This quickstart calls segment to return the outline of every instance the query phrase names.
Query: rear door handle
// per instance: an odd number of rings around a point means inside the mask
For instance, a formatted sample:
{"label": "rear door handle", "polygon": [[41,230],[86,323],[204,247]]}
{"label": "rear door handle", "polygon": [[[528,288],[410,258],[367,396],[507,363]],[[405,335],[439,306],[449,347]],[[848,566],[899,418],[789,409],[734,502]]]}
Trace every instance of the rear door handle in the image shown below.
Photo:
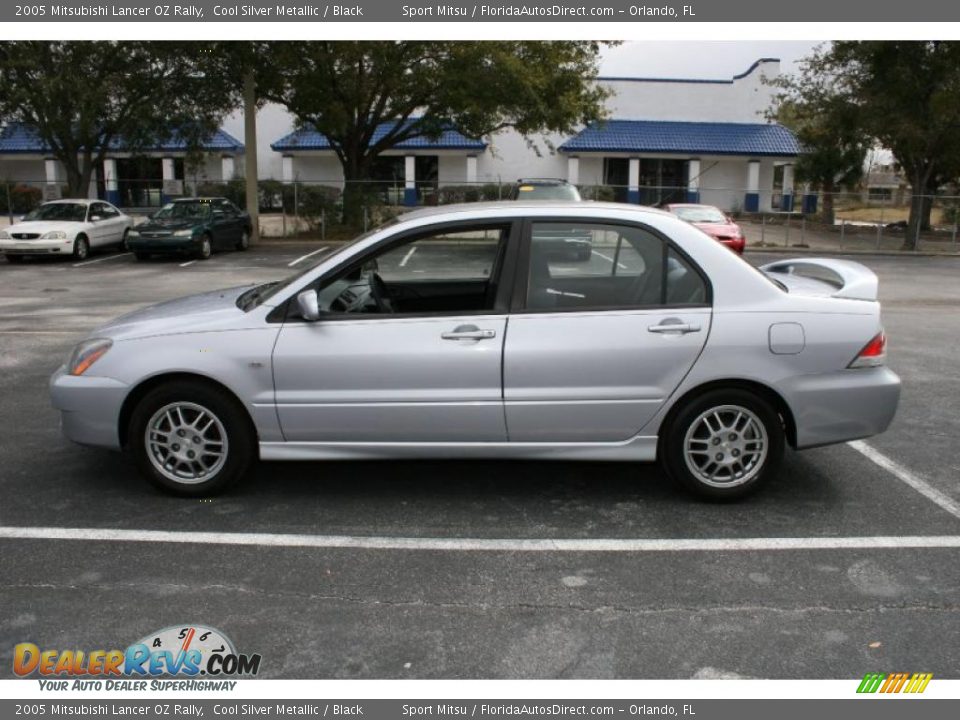
{"label": "rear door handle", "polygon": [[494,338],[496,335],[496,331],[491,329],[480,329],[474,325],[463,325],[456,327],[453,331],[443,332],[441,338],[447,340],[477,340]]}
{"label": "rear door handle", "polygon": [[685,323],[662,323],[657,325],[649,326],[647,331],[654,333],[672,333],[685,334],[700,331],[701,327],[697,325]]}

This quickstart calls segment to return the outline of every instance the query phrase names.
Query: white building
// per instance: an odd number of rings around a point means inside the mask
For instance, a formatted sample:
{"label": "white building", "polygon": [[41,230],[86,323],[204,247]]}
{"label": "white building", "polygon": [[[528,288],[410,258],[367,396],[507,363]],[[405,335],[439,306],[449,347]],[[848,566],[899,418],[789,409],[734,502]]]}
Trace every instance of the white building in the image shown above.
{"label": "white building", "polygon": [[[375,168],[373,182],[386,200],[411,204],[436,201],[437,189],[452,185],[496,183],[504,187],[523,177],[565,178],[583,188],[584,195],[645,204],[700,201],[730,210],[761,211],[794,209],[793,163],[800,150],[795,137],[784,127],[764,121],[776,90],[765,81],[779,74],[779,60],[764,58],[729,80],[602,77],[597,81],[610,90],[607,120],[586,127],[574,135],[534,139],[534,146],[514,131],[505,131],[483,139],[468,139],[452,128],[438,139],[414,138],[383,154]],[[205,144],[206,156],[200,167],[187,168],[185,147],[173,139],[134,158],[119,147],[105,162],[89,192],[127,206],[155,205],[167,196],[189,191],[190,181],[223,181],[242,171],[243,144],[234,138],[242,134],[242,113],[236,112],[225,121],[225,129]],[[342,170],[325,136],[308,129],[295,130],[293,118],[281,107],[268,105],[258,112],[259,177],[343,186]],[[51,190],[62,183],[63,171],[30,129],[12,124],[0,130],[0,181],[38,183]],[[804,199],[805,211],[815,209],[815,195]]]}
{"label": "white building", "polygon": [[[587,197],[601,187],[620,201],[645,203],[700,201],[728,209],[751,211],[792,210],[794,205],[793,163],[800,150],[795,137],[784,127],[764,121],[776,91],[767,81],[779,73],[779,60],[764,58],[730,80],[692,80],[602,77],[597,81],[610,90],[607,120],[583,129],[573,137],[550,135],[532,149],[525,138],[509,130],[481,140],[471,140],[452,130],[436,141],[415,138],[384,154],[375,179],[397,188],[407,205],[423,201],[431,188],[472,183],[512,183],[522,177],[564,178],[585,188]],[[342,185],[341,168],[325,137],[308,129],[291,131],[268,144],[280,157],[281,180]]]}

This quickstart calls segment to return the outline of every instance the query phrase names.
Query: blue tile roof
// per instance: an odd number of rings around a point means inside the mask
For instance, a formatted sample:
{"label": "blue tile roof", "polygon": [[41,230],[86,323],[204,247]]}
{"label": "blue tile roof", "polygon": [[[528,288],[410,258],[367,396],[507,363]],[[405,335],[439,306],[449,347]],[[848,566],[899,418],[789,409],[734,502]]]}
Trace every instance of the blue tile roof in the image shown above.
{"label": "blue tile roof", "polygon": [[635,120],[607,120],[590,124],[574,137],[562,144],[558,150],[568,153],[599,152],[668,153],[759,156],[795,156],[800,154],[800,146],[794,135],[785,127],[775,124],[753,123],[691,122]]}
{"label": "blue tile roof", "polygon": [[[395,145],[393,149],[408,150],[470,150],[483,151],[488,145],[483,141],[468,138],[453,128],[444,131],[438,138],[433,139],[422,136],[411,138]],[[332,149],[330,143],[325,135],[311,128],[301,128],[271,143],[271,148],[276,151],[311,150],[323,151]],[[379,124],[373,135],[372,143],[377,142],[390,130],[397,126],[395,122],[384,122]],[[406,122],[413,122],[417,118],[411,118]]]}
{"label": "blue tile roof", "polygon": [[[45,153],[49,151],[49,147],[37,134],[33,128],[24,124],[14,122],[0,129],[0,154],[33,153]],[[244,147],[242,143],[224,130],[219,130],[201,145],[202,149],[210,151],[222,151],[241,152]],[[181,152],[187,150],[187,143],[175,130],[169,137],[144,150],[150,152]],[[122,138],[111,143],[111,149],[121,152],[125,149]]]}

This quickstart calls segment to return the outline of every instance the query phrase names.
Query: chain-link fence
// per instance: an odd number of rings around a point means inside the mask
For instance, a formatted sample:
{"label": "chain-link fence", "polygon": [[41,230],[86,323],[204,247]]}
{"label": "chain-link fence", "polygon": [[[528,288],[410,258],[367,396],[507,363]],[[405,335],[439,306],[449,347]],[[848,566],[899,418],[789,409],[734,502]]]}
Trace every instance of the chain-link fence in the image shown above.
{"label": "chain-link fence", "polygon": [[[919,250],[957,252],[960,194],[942,193],[922,198],[930,207],[928,226],[909,226],[910,204],[921,200],[907,192],[879,192],[877,188],[841,193],[804,192],[786,193],[778,187],[754,194],[741,187],[680,187],[583,184],[577,186],[583,199],[659,206],[696,201],[718,207],[743,227],[750,248],[806,248],[839,251],[893,251],[907,247]],[[401,178],[345,183],[338,180],[284,182],[270,178],[257,182],[261,236],[274,237],[346,238],[360,229],[367,230],[416,207],[513,199],[516,195],[517,183],[499,180],[460,182],[418,181],[409,185]],[[134,215],[149,215],[171,199],[195,196],[225,196],[243,209],[247,205],[244,179],[221,182],[195,178],[182,180],[121,179],[109,186],[92,182],[89,195],[108,199]],[[0,217],[12,222],[46,200],[70,196],[65,186],[40,180],[0,181]]]}

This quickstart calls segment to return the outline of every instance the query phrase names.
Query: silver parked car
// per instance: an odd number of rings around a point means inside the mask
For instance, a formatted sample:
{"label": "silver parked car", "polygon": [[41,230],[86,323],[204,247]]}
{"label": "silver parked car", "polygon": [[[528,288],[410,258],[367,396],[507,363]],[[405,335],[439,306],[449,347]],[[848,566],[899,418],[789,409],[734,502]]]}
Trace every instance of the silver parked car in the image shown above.
{"label": "silver parked car", "polygon": [[[365,235],[301,273],[279,282],[206,293],[141,309],[100,328],[79,344],[50,382],[66,436],[80,443],[130,451],[149,480],[183,496],[218,492],[260,460],[444,457],[659,461],[672,477],[706,497],[734,498],[754,489],[776,472],[785,444],[806,448],[871,436],[887,429],[898,405],[900,382],[886,361],[876,275],[857,263],[832,259],[783,260],[757,270],[689,224],[666,212],[624,204],[515,202],[442,207],[416,211]],[[559,233],[590,235],[593,247],[588,263],[546,251],[538,240]]]}

